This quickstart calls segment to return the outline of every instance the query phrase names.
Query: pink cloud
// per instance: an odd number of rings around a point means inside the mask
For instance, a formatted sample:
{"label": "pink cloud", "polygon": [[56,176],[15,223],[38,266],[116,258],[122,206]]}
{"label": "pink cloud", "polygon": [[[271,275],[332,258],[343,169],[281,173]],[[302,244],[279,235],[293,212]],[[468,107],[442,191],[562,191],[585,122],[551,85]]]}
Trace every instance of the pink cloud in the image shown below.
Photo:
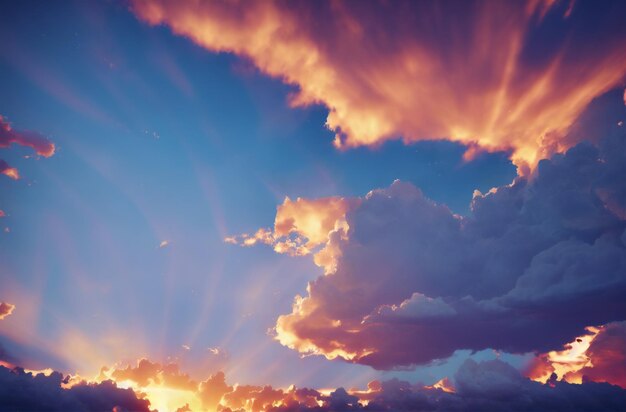
{"label": "pink cloud", "polygon": [[329,272],[333,270],[335,265],[338,251],[329,240],[335,236],[343,237],[348,229],[345,219],[345,214],[359,203],[359,199],[348,199],[337,197],[331,197],[316,199],[309,199],[297,198],[294,202],[287,197],[282,204],[278,206],[274,224],[274,229],[260,228],[253,234],[242,234],[225,238],[226,243],[250,246],[260,243],[272,246],[277,253],[283,253],[293,256],[305,256],[313,253],[315,263]]}
{"label": "pink cloud", "polygon": [[[16,144],[32,148],[37,154],[45,157],[49,157],[53,155],[55,151],[55,145],[43,136],[35,132],[29,131],[15,131],[8,122],[0,115],[0,148],[9,148],[12,144]],[[16,180],[20,178],[19,172],[16,168],[12,167],[5,161],[0,158],[0,173],[5,175],[12,179]]]}

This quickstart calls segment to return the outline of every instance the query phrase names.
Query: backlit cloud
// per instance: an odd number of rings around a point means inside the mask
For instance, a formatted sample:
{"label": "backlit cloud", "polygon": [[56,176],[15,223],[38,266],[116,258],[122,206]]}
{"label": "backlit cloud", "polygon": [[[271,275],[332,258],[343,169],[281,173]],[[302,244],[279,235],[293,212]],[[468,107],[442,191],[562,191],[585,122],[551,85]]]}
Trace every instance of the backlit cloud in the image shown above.
{"label": "backlit cloud", "polygon": [[294,107],[321,103],[328,108],[327,126],[336,133],[335,146],[342,148],[379,144],[390,139],[402,139],[406,142],[429,139],[448,139],[468,145],[467,159],[481,151],[511,151],[513,161],[524,171],[552,153],[563,152],[578,142],[565,139],[567,129],[594,98],[621,84],[626,73],[626,29],[623,24],[623,15],[612,1],[599,3],[533,0],[526,2],[473,1],[461,2],[303,2],[255,1],[246,3],[149,0],[132,0],[132,8],[138,17],[153,25],[162,24],[213,52],[230,52],[251,60],[261,71],[298,88],[289,101]]}
{"label": "backlit cloud", "polygon": [[[396,181],[389,188],[372,191],[362,198],[343,200],[350,206],[343,215],[324,215],[338,220],[318,227],[329,230],[323,250],[332,250],[333,264],[325,267],[325,275],[308,284],[306,297],[297,296],[290,314],[279,317],[276,324],[276,340],[302,353],[323,355],[330,359],[339,358],[384,369],[445,359],[458,349],[480,350],[490,348],[512,352],[545,352],[558,349],[583,333],[586,327],[624,319],[626,312],[626,199],[626,140],[622,135],[603,139],[598,147],[583,142],[563,154],[541,162],[532,179],[521,177],[509,185],[494,189],[484,195],[476,191],[469,216],[454,215],[446,206],[433,202],[412,185]],[[301,200],[303,204],[322,206],[327,203]],[[339,236],[336,227],[344,227]],[[325,237],[316,235],[319,243]]]}
{"label": "backlit cloud", "polygon": [[42,135],[32,131],[19,131],[12,129],[11,125],[0,115],[0,148],[8,148],[11,144],[15,144],[31,148],[39,155],[46,157],[51,157],[55,152],[55,145]]}
{"label": "backlit cloud", "polygon": [[8,316],[12,313],[16,306],[9,303],[4,302],[0,302],[0,320],[1,320]]}
{"label": "backlit cloud", "polygon": [[200,383],[196,390],[181,392],[174,387],[164,385],[158,390],[152,385],[124,387],[124,381],[107,380],[92,382],[50,371],[45,374],[29,373],[19,368],[0,367],[0,398],[10,410],[37,410],[49,408],[56,410],[121,410],[144,411],[160,406],[160,411],[171,410],[183,411],[196,410],[263,412],[312,411],[320,412],[341,411],[503,411],[554,410],[575,411],[619,410],[626,401],[626,390],[604,383],[571,384],[566,382],[551,382],[544,384],[527,379],[510,365],[499,360],[476,362],[469,358],[452,376],[429,386],[418,383],[414,384],[396,379],[370,382],[365,390],[340,388],[323,390],[291,386],[287,389],[275,388],[269,385],[229,385],[223,372],[217,373]]}

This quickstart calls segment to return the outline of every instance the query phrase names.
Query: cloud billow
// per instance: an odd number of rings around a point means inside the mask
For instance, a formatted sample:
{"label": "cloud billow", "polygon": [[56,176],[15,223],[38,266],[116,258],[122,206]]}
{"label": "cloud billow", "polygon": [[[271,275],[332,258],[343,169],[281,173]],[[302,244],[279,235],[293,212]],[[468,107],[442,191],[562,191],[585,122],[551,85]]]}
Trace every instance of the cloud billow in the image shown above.
{"label": "cloud billow", "polygon": [[385,369],[425,363],[448,357],[458,349],[480,350],[490,348],[516,353],[555,350],[583,333],[586,327],[626,319],[626,192],[626,139],[621,135],[602,140],[599,146],[581,143],[564,154],[540,162],[534,176],[521,177],[509,185],[493,189],[487,194],[475,193],[469,216],[456,216],[444,205],[435,203],[410,184],[396,181],[388,188],[371,191],[343,216],[347,230],[329,232],[324,250],[333,250],[333,261],[325,267],[327,273],[309,284],[306,297],[296,297],[292,313],[278,317],[275,337],[283,344],[304,353],[313,353]]}
{"label": "cloud billow", "polygon": [[0,400],[3,410],[14,411],[123,411],[150,412],[149,401],[137,398],[132,389],[120,389],[111,380],[96,384],[81,382],[69,388],[62,388],[69,380],[58,372],[53,372],[49,375],[29,373],[20,368],[10,369],[0,365]]}

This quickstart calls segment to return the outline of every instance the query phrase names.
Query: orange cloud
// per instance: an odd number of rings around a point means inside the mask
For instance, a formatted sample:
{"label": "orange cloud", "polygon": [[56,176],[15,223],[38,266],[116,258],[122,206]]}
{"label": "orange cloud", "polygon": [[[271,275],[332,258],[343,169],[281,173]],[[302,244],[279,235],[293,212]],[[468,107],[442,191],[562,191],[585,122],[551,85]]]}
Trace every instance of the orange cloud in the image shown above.
{"label": "orange cloud", "polygon": [[546,354],[541,354],[532,361],[526,373],[529,378],[541,382],[547,382],[551,380],[561,380],[571,383],[582,383],[587,381],[606,382],[626,389],[626,322],[615,322],[595,328],[591,327],[587,329],[589,333],[577,338],[572,342],[564,346],[564,351],[553,351]]}
{"label": "orange cloud", "polygon": [[308,199],[298,198],[294,201],[286,197],[283,203],[278,206],[273,230],[264,228],[259,229],[253,234],[244,234],[225,238],[225,242],[245,246],[252,246],[258,243],[271,245],[277,253],[283,253],[293,256],[302,256],[314,253],[314,260],[317,265],[324,268],[328,274],[333,270],[339,250],[335,248],[331,239],[337,236],[345,238],[349,228],[345,218],[346,213],[359,203],[360,199],[347,199],[339,197],[331,197],[316,199]]}
{"label": "orange cloud", "polygon": [[[469,146],[468,159],[480,151],[511,151],[512,161],[524,171],[552,153],[564,151],[576,143],[566,138],[568,128],[594,98],[619,85],[626,73],[626,39],[621,28],[621,17],[598,5],[568,4],[554,1],[501,2],[471,1],[458,3],[426,2],[304,2],[289,4],[276,1],[220,2],[133,0],[133,11],[143,20],[153,25],[163,24],[212,52],[229,52],[249,59],[262,71],[298,88],[289,101],[292,106],[323,104],[328,108],[327,127],[336,133],[334,144],[340,148],[375,145],[391,139],[402,139],[406,142],[437,139],[457,141]],[[592,7],[599,20],[592,31],[586,30],[585,7]]]}
{"label": "orange cloud", "polygon": [[553,351],[537,356],[528,367],[526,374],[530,379],[545,383],[551,379],[553,374],[556,374],[558,380],[564,379],[568,382],[573,383],[581,383],[580,379],[574,379],[572,373],[575,373],[591,363],[590,359],[587,352],[592,342],[602,330],[602,328],[588,327],[586,334],[579,337],[564,346],[563,350],[557,351]]}
{"label": "orange cloud", "polygon": [[0,115],[0,148],[7,148],[12,144],[16,144],[32,148],[37,154],[46,157],[51,157],[55,152],[55,145],[43,136],[35,132],[29,131],[19,131],[13,130],[10,124]]}
{"label": "orange cloud", "polygon": [[3,174],[14,180],[18,180],[20,176],[19,177],[19,173],[17,169],[12,167],[5,161],[1,159],[0,160],[0,174]]}
{"label": "orange cloud", "polygon": [[0,302],[0,320],[4,319],[5,318],[11,314],[15,308],[15,305],[13,305],[9,303],[4,302]]}

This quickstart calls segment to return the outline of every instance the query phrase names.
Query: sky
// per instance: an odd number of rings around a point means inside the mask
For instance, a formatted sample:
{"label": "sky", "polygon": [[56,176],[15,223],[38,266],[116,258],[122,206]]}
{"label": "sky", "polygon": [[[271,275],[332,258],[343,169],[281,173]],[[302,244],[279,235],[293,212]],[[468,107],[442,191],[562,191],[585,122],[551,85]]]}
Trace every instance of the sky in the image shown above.
{"label": "sky", "polygon": [[[0,366],[0,380],[24,398],[0,391],[0,400],[19,411],[39,408],[24,401],[39,386],[49,389],[48,404],[68,409],[176,410],[186,404],[193,410],[307,410],[378,409],[514,410],[497,393],[532,394],[532,411],[557,403],[568,411],[563,392],[583,410],[614,409],[626,398],[626,80],[626,5],[619,1],[439,2],[211,2],[150,0],[31,2],[0,3]],[[101,395],[115,403],[89,404]]]}

